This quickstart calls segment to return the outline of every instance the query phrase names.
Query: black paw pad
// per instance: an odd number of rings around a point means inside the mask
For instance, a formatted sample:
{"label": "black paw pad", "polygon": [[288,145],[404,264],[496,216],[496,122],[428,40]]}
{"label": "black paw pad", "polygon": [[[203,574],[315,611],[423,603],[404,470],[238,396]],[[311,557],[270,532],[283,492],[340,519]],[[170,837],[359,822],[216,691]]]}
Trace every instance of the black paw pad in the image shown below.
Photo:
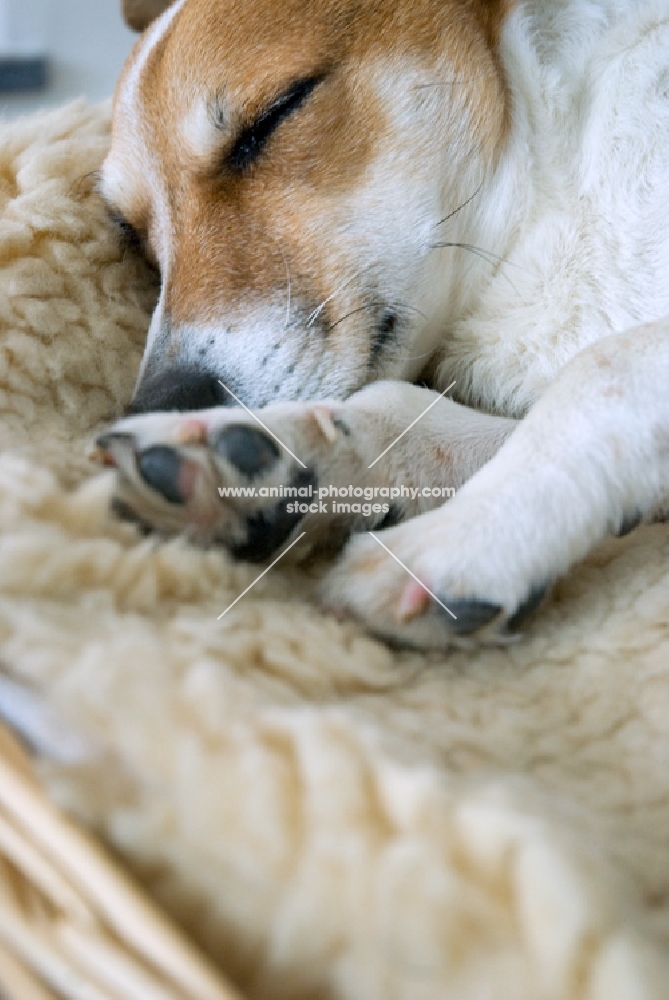
{"label": "black paw pad", "polygon": [[[294,510],[288,510],[288,506],[294,507],[295,500],[282,500],[270,509],[258,511],[246,520],[246,541],[231,548],[231,553],[235,558],[252,562],[261,562],[273,555],[289,537],[292,531],[305,515]],[[317,478],[311,470],[300,470],[299,474],[292,481],[291,486],[298,489],[317,486]]]}
{"label": "black paw pad", "polygon": [[383,519],[375,526],[375,530],[380,530],[392,527],[400,524],[403,520],[405,512],[399,506],[392,504],[389,508],[388,513],[384,515]]}
{"label": "black paw pad", "polygon": [[179,481],[182,463],[182,459],[175,449],[165,446],[156,446],[145,450],[138,457],[137,463],[139,473],[146,484],[170,503],[180,505],[185,504],[185,499],[180,490]]}
{"label": "black paw pad", "polygon": [[537,609],[542,602],[548,590],[548,585],[542,585],[532,589],[525,601],[521,604],[513,615],[508,620],[506,625],[507,631],[512,632],[516,631],[521,628]]}
{"label": "black paw pad", "polygon": [[253,478],[273,466],[279,457],[280,453],[277,445],[268,435],[257,429],[240,424],[227,427],[222,430],[213,446],[215,451],[249,479]]}
{"label": "black paw pad", "polygon": [[467,636],[472,634],[487,625],[497,617],[502,610],[501,605],[482,600],[468,599],[470,600],[443,598],[442,603],[455,615],[455,619],[448,615],[448,621],[451,631],[460,636]]}

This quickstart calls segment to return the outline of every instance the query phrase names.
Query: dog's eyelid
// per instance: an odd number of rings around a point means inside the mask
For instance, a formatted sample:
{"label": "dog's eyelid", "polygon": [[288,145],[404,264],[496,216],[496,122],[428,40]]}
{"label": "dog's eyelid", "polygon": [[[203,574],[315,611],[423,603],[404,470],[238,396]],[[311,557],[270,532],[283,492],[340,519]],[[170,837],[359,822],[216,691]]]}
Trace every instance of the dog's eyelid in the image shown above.
{"label": "dog's eyelid", "polygon": [[302,106],[325,77],[326,73],[319,73],[299,80],[290,86],[248,125],[242,128],[226,158],[228,166],[235,172],[241,172],[252,164],[279,125]]}
{"label": "dog's eyelid", "polygon": [[144,252],[145,248],[144,243],[144,238],[137,228],[117,209],[113,208],[109,208],[109,214],[112,222],[119,230],[124,241],[134,249]]}
{"label": "dog's eyelid", "polygon": [[108,209],[109,216],[113,224],[124,233],[137,232],[136,228],[125,216],[120,210],[113,208]]}

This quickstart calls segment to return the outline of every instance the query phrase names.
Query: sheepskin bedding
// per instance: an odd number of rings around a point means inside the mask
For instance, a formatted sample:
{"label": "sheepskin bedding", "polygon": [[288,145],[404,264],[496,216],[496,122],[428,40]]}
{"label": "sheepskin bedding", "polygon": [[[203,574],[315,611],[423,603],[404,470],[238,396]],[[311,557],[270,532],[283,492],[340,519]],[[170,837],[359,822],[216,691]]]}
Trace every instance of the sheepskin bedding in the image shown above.
{"label": "sheepskin bedding", "polygon": [[94,191],[95,175],[108,142],[109,109],[76,105],[0,129],[0,662],[4,671],[41,694],[74,740],[38,766],[51,796],[112,846],[148,889],[251,998],[303,1000],[543,1000],[637,1000],[669,996],[669,526],[657,525],[606,543],[561,584],[522,642],[505,649],[426,656],[391,651],[351,623],[327,618],[313,605],[306,574],[277,566],[219,622],[217,617],[257,574],[257,568],[229,563],[223,554],[140,537],[108,516],[109,474],[90,463],[88,448],[95,433],[119,415],[131,392],[156,289],[143,263],[123,251]]}

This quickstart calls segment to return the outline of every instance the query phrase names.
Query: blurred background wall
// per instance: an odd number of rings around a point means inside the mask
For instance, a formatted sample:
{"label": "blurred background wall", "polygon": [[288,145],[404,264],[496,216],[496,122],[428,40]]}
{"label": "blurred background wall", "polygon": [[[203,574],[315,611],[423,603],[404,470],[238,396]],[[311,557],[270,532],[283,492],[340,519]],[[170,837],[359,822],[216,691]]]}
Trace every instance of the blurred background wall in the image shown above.
{"label": "blurred background wall", "polygon": [[9,118],[43,107],[57,105],[82,95],[90,101],[98,101],[110,96],[124,61],[136,36],[127,29],[121,17],[120,0],[0,0],[0,82],[3,78],[1,67],[5,67],[4,84],[21,78],[22,69],[32,60],[34,65],[43,56],[47,59],[49,84],[46,88],[29,92],[10,92],[0,89],[0,117]]}

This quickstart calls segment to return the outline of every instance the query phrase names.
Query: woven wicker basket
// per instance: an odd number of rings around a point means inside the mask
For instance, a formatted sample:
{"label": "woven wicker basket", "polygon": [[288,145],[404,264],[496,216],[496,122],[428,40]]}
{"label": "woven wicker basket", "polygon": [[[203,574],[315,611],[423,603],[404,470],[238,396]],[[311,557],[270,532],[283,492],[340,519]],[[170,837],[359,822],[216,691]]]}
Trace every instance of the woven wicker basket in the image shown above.
{"label": "woven wicker basket", "polygon": [[6,1000],[240,1000],[240,995],[229,987],[109,857],[93,841],[68,821],[46,800],[32,772],[29,759],[6,729],[0,728],[0,995]]}

